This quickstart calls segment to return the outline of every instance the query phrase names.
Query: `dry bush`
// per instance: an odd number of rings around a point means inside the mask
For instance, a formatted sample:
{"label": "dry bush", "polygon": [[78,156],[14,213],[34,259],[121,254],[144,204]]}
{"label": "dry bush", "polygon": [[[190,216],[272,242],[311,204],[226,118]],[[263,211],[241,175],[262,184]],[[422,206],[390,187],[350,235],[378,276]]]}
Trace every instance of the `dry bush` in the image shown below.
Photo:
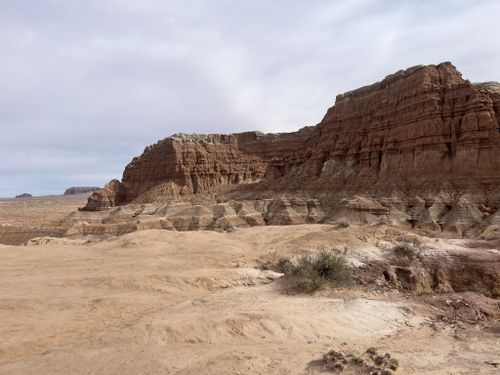
{"label": "dry bush", "polygon": [[337,287],[349,286],[353,282],[352,270],[344,256],[335,254],[330,251],[324,250],[315,256],[307,255],[301,256],[295,264],[287,259],[281,262],[287,285],[288,291],[294,293],[312,293],[326,286]]}
{"label": "dry bush", "polygon": [[323,359],[322,361],[325,372],[329,372],[340,373],[346,370],[350,373],[354,373],[352,372],[374,375],[391,375],[399,368],[399,361],[392,357],[388,352],[380,356],[375,348],[370,348],[363,354],[359,354],[355,352],[348,353],[332,350],[323,355]]}
{"label": "dry bush", "polygon": [[417,250],[416,249],[412,244],[408,243],[400,243],[398,244],[397,244],[391,249],[394,254],[399,257],[405,257],[411,260],[416,258],[417,254]]}

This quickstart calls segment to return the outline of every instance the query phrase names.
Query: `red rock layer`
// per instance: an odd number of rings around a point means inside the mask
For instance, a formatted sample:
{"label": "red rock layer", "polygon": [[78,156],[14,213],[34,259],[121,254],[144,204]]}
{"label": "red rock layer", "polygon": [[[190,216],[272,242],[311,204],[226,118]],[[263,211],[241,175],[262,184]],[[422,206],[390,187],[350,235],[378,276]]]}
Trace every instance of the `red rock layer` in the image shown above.
{"label": "red rock layer", "polygon": [[461,75],[450,63],[435,65],[410,68],[387,77],[381,82],[338,96],[334,107],[330,108],[319,126],[319,155],[331,162],[325,175],[327,179],[339,174],[347,179],[384,186],[396,179],[410,180],[414,183],[436,185],[448,180],[457,182],[465,179],[474,178],[479,180],[498,179],[500,163],[500,139],[497,107],[489,92],[462,79]]}
{"label": "red rock layer", "polygon": [[[227,135],[175,135],[149,147],[126,167],[122,180],[123,198],[110,205],[134,201],[148,201],[198,193],[223,185],[246,185],[247,190],[271,189],[275,191],[302,190],[310,194],[340,191],[365,191],[381,196],[390,196],[397,188],[410,195],[420,191],[432,191],[467,188],[472,180],[476,184],[497,184],[500,180],[500,91],[494,83],[475,85],[464,79],[450,62],[437,65],[418,66],[390,75],[380,82],[338,96],[335,105],[329,109],[320,124],[294,133],[280,134],[264,134],[255,132]],[[99,193],[96,193],[88,210],[99,209]]]}
{"label": "red rock layer", "polygon": [[129,202],[143,195],[145,200],[150,200],[160,196],[173,197],[179,195],[189,195],[199,193],[221,185],[232,185],[256,183],[262,180],[265,176],[272,177],[273,171],[283,169],[287,165],[295,161],[296,150],[300,148],[303,139],[302,132],[276,135],[266,135],[256,132],[238,134],[201,136],[197,135],[176,135],[161,141],[155,145],[148,147],[140,157],[134,159],[125,169],[122,182],[126,192],[125,201]]}

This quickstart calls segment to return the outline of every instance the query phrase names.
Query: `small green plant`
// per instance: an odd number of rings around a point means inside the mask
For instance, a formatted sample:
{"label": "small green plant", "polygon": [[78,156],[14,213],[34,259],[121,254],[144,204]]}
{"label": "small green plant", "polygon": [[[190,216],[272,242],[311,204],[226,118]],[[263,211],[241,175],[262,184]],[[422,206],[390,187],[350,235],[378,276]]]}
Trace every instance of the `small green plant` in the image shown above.
{"label": "small green plant", "polygon": [[374,357],[374,360],[375,364],[380,366],[381,365],[384,363],[385,357],[381,355],[378,355]]}
{"label": "small green plant", "polygon": [[289,282],[288,287],[289,291],[295,293],[312,293],[326,286],[340,287],[352,284],[352,270],[347,261],[342,255],[338,255],[326,250],[322,250],[317,256],[305,255],[301,256],[294,265],[291,261],[286,262],[282,261],[282,267],[286,278]]}
{"label": "small green plant", "polygon": [[328,281],[333,286],[346,286],[352,282],[352,271],[344,256],[332,253],[333,252],[322,250],[314,260],[313,267],[318,274],[324,279]]}
{"label": "small green plant", "polygon": [[334,350],[330,350],[329,352],[324,355],[323,356],[323,360],[326,368],[329,369],[336,370],[340,370],[342,371],[348,363],[350,356],[345,354],[341,352],[338,352]]}
{"label": "small green plant", "polygon": [[351,362],[354,364],[358,366],[364,366],[365,364],[365,360],[361,357],[355,354],[353,354],[351,358]]}
{"label": "small green plant", "polygon": [[344,221],[340,222],[339,221],[337,228],[342,229],[348,228],[349,227],[349,223]]}
{"label": "small green plant", "polygon": [[314,267],[314,260],[312,256],[308,255],[304,255],[298,259],[297,265],[292,267],[285,275],[288,278],[289,282],[288,288],[291,293],[312,293],[324,287],[326,283],[326,280],[320,276]]}
{"label": "small green plant", "polygon": [[339,373],[346,369],[350,373],[360,373],[374,375],[391,375],[399,368],[399,362],[388,353],[382,355],[378,354],[376,348],[371,347],[364,353],[360,354],[356,352],[343,352],[332,350],[323,355],[323,364],[325,372]]}
{"label": "small green plant", "polygon": [[388,365],[389,369],[395,371],[399,366],[399,362],[398,360],[394,358],[390,358],[388,362]]}
{"label": "small green plant", "polygon": [[409,259],[413,259],[417,256],[417,252],[414,246],[408,243],[399,243],[392,248],[393,253],[397,256],[400,257],[405,257]]}
{"label": "small green plant", "polygon": [[280,258],[277,264],[277,270],[281,272],[286,274],[291,272],[293,269],[293,264],[289,259],[285,258]]}

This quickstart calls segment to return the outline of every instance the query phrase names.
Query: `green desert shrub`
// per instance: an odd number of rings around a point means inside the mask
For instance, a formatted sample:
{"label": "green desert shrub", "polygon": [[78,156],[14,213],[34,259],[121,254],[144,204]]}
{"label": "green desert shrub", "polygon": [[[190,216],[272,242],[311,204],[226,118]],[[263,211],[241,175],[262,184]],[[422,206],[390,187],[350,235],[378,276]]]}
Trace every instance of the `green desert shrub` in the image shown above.
{"label": "green desert shrub", "polygon": [[285,277],[288,282],[287,289],[293,293],[312,293],[326,286],[339,287],[350,285],[352,282],[352,270],[344,256],[335,254],[330,251],[324,250],[315,256],[309,255],[304,255],[299,258],[296,263],[286,262]]}
{"label": "green desert shrub", "polygon": [[284,258],[280,258],[277,265],[277,270],[281,272],[286,274],[290,273],[293,269],[294,268],[293,264],[290,259]]}
{"label": "green desert shrub", "polygon": [[399,243],[392,248],[392,251],[396,256],[401,257],[405,257],[409,259],[414,259],[417,255],[417,251],[413,245],[409,243]]}
{"label": "green desert shrub", "polygon": [[379,356],[376,349],[372,347],[367,350],[363,355],[356,352],[341,352],[332,349],[323,355],[323,363],[325,372],[332,372],[339,373],[346,369],[349,374],[354,373],[377,375],[391,375],[399,368],[399,362],[388,353]]}
{"label": "green desert shrub", "polygon": [[396,371],[399,366],[399,362],[398,360],[394,358],[390,358],[388,361],[387,367],[391,370]]}
{"label": "green desert shrub", "polygon": [[346,286],[352,282],[352,269],[343,255],[335,254],[329,251],[321,251],[315,259],[314,258],[313,266],[315,270],[320,276],[322,278],[326,280],[333,286]]}

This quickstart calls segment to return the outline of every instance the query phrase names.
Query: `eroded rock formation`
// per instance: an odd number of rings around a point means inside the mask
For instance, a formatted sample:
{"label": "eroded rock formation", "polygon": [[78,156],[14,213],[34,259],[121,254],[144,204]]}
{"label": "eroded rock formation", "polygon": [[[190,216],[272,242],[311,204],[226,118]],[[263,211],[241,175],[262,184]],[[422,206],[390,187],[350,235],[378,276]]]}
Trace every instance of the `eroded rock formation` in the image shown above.
{"label": "eroded rock formation", "polygon": [[286,134],[265,134],[254,132],[226,135],[175,135],[148,147],[126,167],[123,177],[124,200],[120,203],[137,200],[150,201],[163,197],[175,197],[203,192],[222,185],[257,184],[264,181],[282,191],[299,187],[305,190],[320,191],[329,186],[353,188],[386,194],[392,192],[384,189],[396,186],[407,189],[434,189],[448,182],[465,189],[473,177],[475,183],[493,183],[498,181],[500,164],[500,134],[499,124],[500,92],[498,84],[490,83],[474,85],[462,78],[460,73],[449,62],[438,65],[418,66],[394,74],[375,84],[337,96],[336,103],[317,126]]}
{"label": "eroded rock formation", "polygon": [[119,205],[125,201],[125,192],[122,183],[115,179],[105,185],[104,189],[98,190],[91,195],[88,200],[87,204],[84,208],[84,210],[91,211],[97,211],[105,209]]}
{"label": "eroded rock formation", "polygon": [[[126,203],[166,202],[212,192],[233,199],[260,199],[283,195],[319,199],[323,206],[333,207],[356,194],[370,196],[378,201],[366,205],[373,208],[360,210],[361,216],[374,215],[370,210],[379,205],[378,217],[396,207],[412,224],[443,229],[452,217],[469,216],[477,224],[495,211],[500,203],[498,188],[500,180],[500,85],[492,82],[473,84],[463,78],[454,66],[448,62],[437,65],[418,66],[392,74],[380,82],[337,96],[335,105],[329,109],[321,122],[316,126],[285,134],[265,134],[254,132],[225,135],[175,135],[148,147],[126,167],[121,183],[115,180],[104,189],[93,194],[84,210],[98,210]],[[344,201],[340,206],[352,211]],[[342,216],[341,210],[334,215]],[[461,227],[452,230],[462,231]]]}

